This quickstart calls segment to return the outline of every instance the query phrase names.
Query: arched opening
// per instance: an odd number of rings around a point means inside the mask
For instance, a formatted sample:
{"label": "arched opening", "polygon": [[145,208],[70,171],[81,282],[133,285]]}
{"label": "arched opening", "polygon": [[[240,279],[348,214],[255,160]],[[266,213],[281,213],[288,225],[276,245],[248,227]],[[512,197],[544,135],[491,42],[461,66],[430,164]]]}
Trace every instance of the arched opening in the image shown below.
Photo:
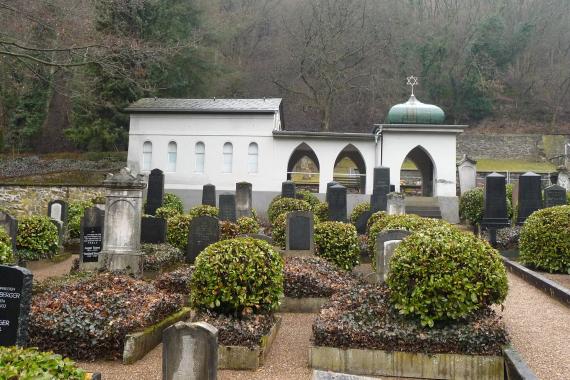
{"label": "arched opening", "polygon": [[287,169],[287,180],[293,181],[298,187],[307,189],[314,192],[318,192],[319,188],[320,174],[320,166],[318,158],[312,148],[307,143],[301,143],[292,153],[289,159]]}
{"label": "arched opening", "polygon": [[335,162],[333,174],[333,179],[346,187],[351,192],[364,194],[366,187],[366,167],[364,159],[359,150],[353,144],[348,144],[339,154],[336,159]]}
{"label": "arched opening", "polygon": [[435,187],[435,180],[436,176],[434,163],[430,156],[424,148],[420,146],[417,146],[409,152],[401,166],[400,175],[400,191],[409,195],[431,197],[434,195]]}

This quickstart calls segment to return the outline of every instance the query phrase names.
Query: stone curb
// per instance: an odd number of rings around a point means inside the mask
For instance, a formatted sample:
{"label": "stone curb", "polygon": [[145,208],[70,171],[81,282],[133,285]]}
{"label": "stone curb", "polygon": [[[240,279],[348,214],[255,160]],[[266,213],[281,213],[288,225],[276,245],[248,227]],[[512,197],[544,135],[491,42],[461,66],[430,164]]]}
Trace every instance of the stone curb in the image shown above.
{"label": "stone curb", "polygon": [[570,308],[570,290],[551,280],[527,268],[522,265],[510,260],[507,258],[502,256],[502,258],[507,270],[521,278],[528,283],[542,291],[548,295],[564,304],[565,306]]}
{"label": "stone curb", "polygon": [[278,311],[284,313],[319,313],[324,304],[326,304],[329,300],[329,298],[323,297],[310,297],[302,298],[284,297],[281,301]]}
{"label": "stone curb", "polygon": [[506,379],[511,380],[538,380],[538,378],[527,365],[522,358],[518,352],[510,345],[503,348],[503,354],[505,362],[505,375]]}

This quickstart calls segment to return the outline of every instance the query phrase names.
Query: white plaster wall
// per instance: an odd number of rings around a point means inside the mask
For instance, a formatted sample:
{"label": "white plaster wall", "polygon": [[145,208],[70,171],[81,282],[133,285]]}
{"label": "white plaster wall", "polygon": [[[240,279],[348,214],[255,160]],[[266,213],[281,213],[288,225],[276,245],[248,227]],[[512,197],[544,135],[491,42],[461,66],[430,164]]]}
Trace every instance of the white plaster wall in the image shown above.
{"label": "white plaster wall", "polygon": [[396,185],[396,191],[400,190],[400,170],[405,158],[410,151],[417,146],[422,146],[432,159],[434,166],[434,196],[456,196],[456,133],[400,132],[385,131],[383,139],[383,144],[382,165],[390,167],[390,171],[391,183]]}

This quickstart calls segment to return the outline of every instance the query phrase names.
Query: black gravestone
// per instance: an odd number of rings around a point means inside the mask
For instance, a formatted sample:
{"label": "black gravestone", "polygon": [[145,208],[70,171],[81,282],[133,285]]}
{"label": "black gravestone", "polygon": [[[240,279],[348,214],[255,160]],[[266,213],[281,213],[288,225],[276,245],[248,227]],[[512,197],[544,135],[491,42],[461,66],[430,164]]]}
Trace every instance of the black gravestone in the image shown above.
{"label": "black gravestone", "polygon": [[347,218],[347,190],[345,186],[339,185],[335,185],[329,188],[329,220],[333,221],[337,221],[346,222]]}
{"label": "black gravestone", "polygon": [[207,247],[220,239],[220,230],[218,217],[207,216],[200,216],[192,219],[190,223],[186,256],[186,261],[193,264],[197,256]]}
{"label": "black gravestone", "polygon": [[16,219],[10,215],[0,210],[0,227],[5,229],[11,239],[12,245],[12,249],[15,253],[16,249],[16,239],[18,227],[18,224]]}
{"label": "black gravestone", "polygon": [[357,230],[358,234],[363,235],[361,234],[366,234],[367,225],[368,221],[372,214],[372,211],[366,211],[362,212],[361,214],[357,219],[355,223],[355,226]]}
{"label": "black gravestone", "polygon": [[312,250],[314,245],[313,230],[313,216],[311,212],[295,211],[287,214],[286,237],[286,249],[288,250],[303,251]]}
{"label": "black gravestone", "polygon": [[156,168],[151,171],[149,176],[148,183],[147,198],[145,208],[145,214],[150,215],[155,215],[157,209],[161,207],[163,203],[164,191],[164,176],[163,172],[159,169]]}
{"label": "black gravestone", "polygon": [[141,243],[157,244],[161,244],[166,242],[167,225],[167,221],[163,218],[151,217],[143,217],[141,220]]}
{"label": "black gravestone", "polygon": [[104,211],[96,207],[91,207],[86,209],[85,209],[81,224],[80,240],[81,248],[81,255],[80,262],[91,263],[97,263],[99,260],[99,256],[103,247],[103,236],[104,218],[105,214]]}
{"label": "black gravestone", "polygon": [[247,182],[240,182],[236,184],[235,200],[236,204],[236,218],[245,217],[252,217],[252,184]]}
{"label": "black gravestone", "polygon": [[336,181],[332,181],[328,183],[327,184],[326,196],[325,199],[328,204],[329,201],[329,191],[332,186],[338,185],[340,184]]}
{"label": "black gravestone", "polygon": [[67,224],[68,218],[68,205],[66,201],[60,200],[55,200],[48,203],[48,216],[51,218],[62,222],[64,229]]}
{"label": "black gravestone", "polygon": [[219,216],[221,221],[227,221],[236,222],[236,209],[235,196],[231,194],[221,194],[219,197]]}
{"label": "black gravestone", "polygon": [[549,177],[552,185],[556,185],[558,183],[558,179],[559,175],[558,172],[552,172]]}
{"label": "black gravestone", "polygon": [[481,226],[491,229],[494,229],[508,227],[510,224],[507,211],[506,198],[505,177],[497,173],[493,173],[486,176],[484,202],[484,216],[481,222]]}
{"label": "black gravestone", "polygon": [[560,205],[566,205],[567,203],[566,189],[563,187],[555,184],[548,187],[544,190],[544,207],[552,207]]}
{"label": "black gravestone", "polygon": [[211,206],[216,207],[216,189],[215,185],[211,184],[207,184],[203,186],[202,200],[202,204]]}
{"label": "black gravestone", "polygon": [[375,167],[374,170],[373,189],[373,193],[371,197],[371,212],[374,213],[380,211],[387,211],[387,196],[390,192],[391,188],[390,181],[390,168],[386,167]]}
{"label": "black gravestone", "polygon": [[282,189],[281,194],[282,198],[296,198],[296,187],[294,182],[292,181],[285,181],[283,182],[282,183]]}
{"label": "black gravestone", "polygon": [[32,293],[33,274],[28,270],[20,267],[0,265],[0,346],[16,346],[26,347],[28,338],[28,323]]}
{"label": "black gravestone", "polygon": [[527,172],[519,177],[518,196],[518,215],[516,223],[518,225],[522,225],[528,217],[534,212],[542,208],[541,181],[541,176],[535,173]]}

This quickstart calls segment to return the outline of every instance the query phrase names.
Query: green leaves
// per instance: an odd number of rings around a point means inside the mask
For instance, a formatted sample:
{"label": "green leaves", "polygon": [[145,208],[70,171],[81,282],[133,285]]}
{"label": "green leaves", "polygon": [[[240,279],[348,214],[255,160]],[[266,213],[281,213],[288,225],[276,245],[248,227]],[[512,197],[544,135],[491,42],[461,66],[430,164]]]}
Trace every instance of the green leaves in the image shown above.
{"label": "green leaves", "polygon": [[53,224],[47,216],[30,216],[19,221],[18,226],[18,231],[16,239],[18,249],[26,250],[35,253],[35,259],[44,258],[51,258],[57,251],[59,247],[58,243],[59,239],[57,227]]}
{"label": "green leaves", "polygon": [[287,212],[294,211],[311,211],[311,205],[307,202],[302,200],[290,198],[278,198],[276,197],[270,204],[268,208],[268,217],[271,224],[273,224],[276,218],[280,215]]}
{"label": "green leaves", "polygon": [[50,379],[83,380],[86,374],[82,369],[76,368],[75,363],[68,359],[63,359],[60,355],[56,355],[51,352],[41,352],[36,348],[31,348],[25,349],[14,346],[10,347],[0,347],[0,379]]}
{"label": "green leaves", "polygon": [[350,216],[350,222],[355,225],[358,220],[358,219],[365,211],[369,211],[371,206],[369,202],[364,202],[356,205],[353,209]]}
{"label": "green leaves", "polygon": [[357,232],[355,227],[351,224],[332,221],[319,223],[315,226],[314,237],[317,250],[317,255],[322,257],[333,263],[343,270],[350,270],[359,263],[360,251]]}

